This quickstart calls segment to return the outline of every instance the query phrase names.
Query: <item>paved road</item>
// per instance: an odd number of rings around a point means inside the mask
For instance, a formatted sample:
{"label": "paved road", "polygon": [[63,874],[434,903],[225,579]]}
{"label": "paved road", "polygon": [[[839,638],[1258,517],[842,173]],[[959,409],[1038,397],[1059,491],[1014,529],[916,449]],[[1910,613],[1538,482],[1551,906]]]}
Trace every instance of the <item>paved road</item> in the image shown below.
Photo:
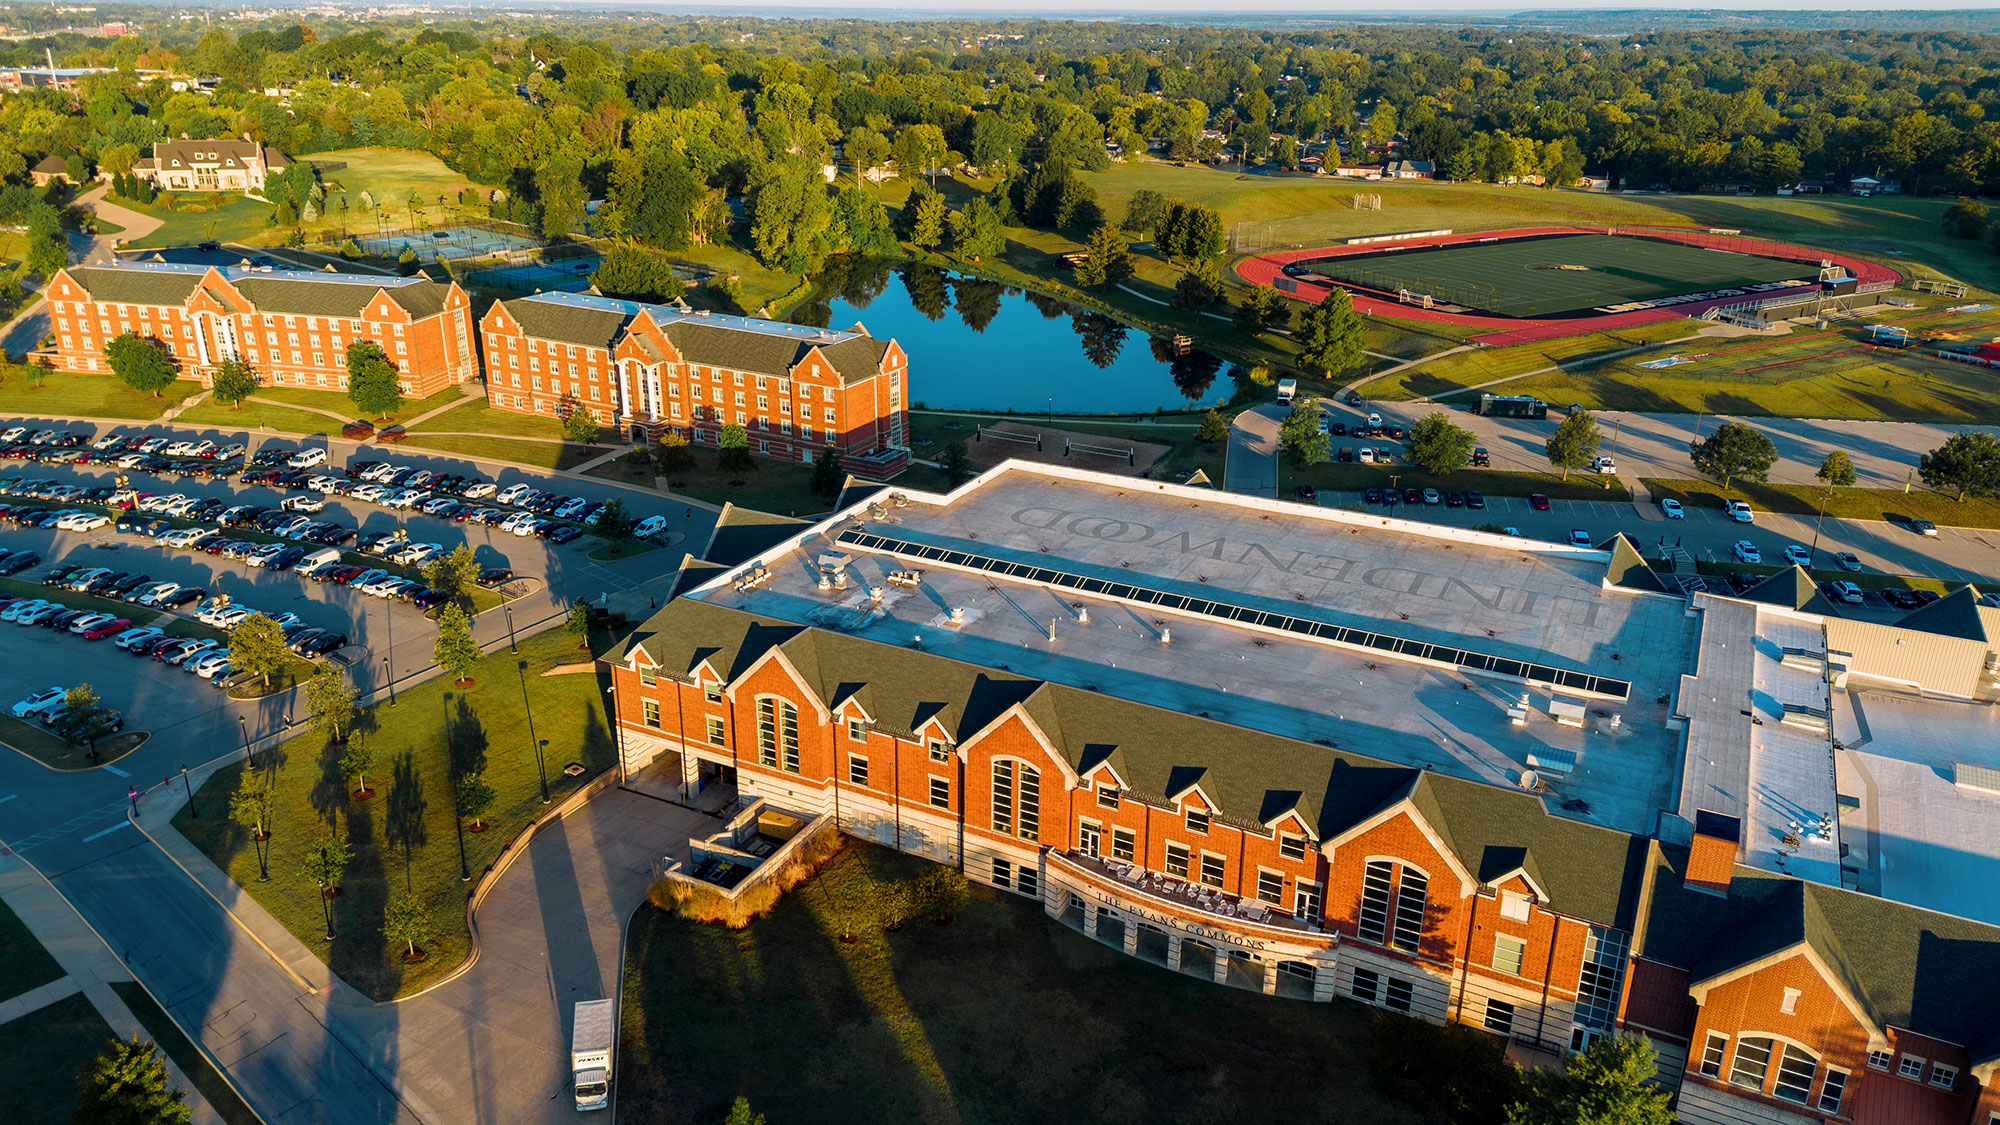
{"label": "paved road", "polygon": [[1229,491],[1271,497],[1276,495],[1279,427],[1292,408],[1275,404],[1268,404],[1241,413],[1232,421],[1226,463],[1224,488]]}

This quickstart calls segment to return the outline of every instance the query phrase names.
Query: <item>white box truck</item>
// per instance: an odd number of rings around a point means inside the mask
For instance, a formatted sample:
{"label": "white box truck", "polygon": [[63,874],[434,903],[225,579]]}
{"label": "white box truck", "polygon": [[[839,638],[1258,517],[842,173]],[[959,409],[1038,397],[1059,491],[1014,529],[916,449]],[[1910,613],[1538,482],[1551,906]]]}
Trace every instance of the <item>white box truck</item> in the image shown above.
{"label": "white box truck", "polygon": [[572,1045],[572,1067],[576,1106],[579,1111],[603,1109],[609,1105],[609,1090],[612,1074],[613,1037],[615,1032],[615,1001],[611,999],[595,1000],[575,1004]]}
{"label": "white box truck", "polygon": [[1297,379],[1283,379],[1277,383],[1277,402],[1282,405],[1291,403],[1297,395]]}

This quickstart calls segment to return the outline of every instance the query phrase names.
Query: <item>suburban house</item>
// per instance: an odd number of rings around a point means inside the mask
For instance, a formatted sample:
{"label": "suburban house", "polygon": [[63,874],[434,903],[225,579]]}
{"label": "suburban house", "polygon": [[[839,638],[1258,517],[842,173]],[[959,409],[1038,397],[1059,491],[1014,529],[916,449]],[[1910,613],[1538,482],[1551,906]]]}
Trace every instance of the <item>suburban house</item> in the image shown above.
{"label": "suburban house", "polygon": [[1435,179],[1436,169],[1434,161],[1422,160],[1400,159],[1389,162],[1383,170],[1383,177],[1387,179]]}
{"label": "suburban house", "polygon": [[57,181],[68,182],[67,165],[62,158],[54,154],[48,154],[30,170],[34,186],[45,187]]}
{"label": "suburban house", "polygon": [[809,465],[829,445],[838,450],[849,472],[884,480],[907,467],[907,357],[895,341],[877,341],[859,324],[847,329],[829,329],[581,294],[547,293],[495,303],[480,323],[490,405],[499,409],[562,417],[579,408],[636,439],[657,441],[669,430],[713,446],[728,423],[744,426],[755,454]]}
{"label": "suburban house", "polygon": [[237,358],[253,367],[272,385],[342,390],[346,385],[345,347],[360,341],[375,341],[400,372],[403,393],[419,398],[473,379],[478,371],[469,298],[456,283],[442,284],[426,279],[157,262],[120,262],[109,265],[72,267],[56,272],[46,291],[55,347],[40,356],[49,366],[69,371],[102,372],[110,370],[103,350],[113,339],[128,332],[160,342],[180,366],[182,377],[208,381],[217,363]]}
{"label": "suburban house", "polygon": [[288,167],[293,162],[278,150],[257,143],[246,135],[241,139],[189,140],[185,138],[156,143],[152,156],[134,163],[133,173],[164,191],[187,192],[261,192],[269,176]]}

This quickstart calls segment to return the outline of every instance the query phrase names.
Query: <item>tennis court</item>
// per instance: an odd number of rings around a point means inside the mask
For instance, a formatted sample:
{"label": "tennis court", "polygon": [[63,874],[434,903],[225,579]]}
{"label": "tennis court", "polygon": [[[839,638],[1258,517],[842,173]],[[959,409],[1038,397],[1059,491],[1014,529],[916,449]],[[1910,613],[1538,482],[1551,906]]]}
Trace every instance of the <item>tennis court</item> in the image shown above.
{"label": "tennis court", "polygon": [[527,293],[551,291],[581,292],[589,287],[591,276],[601,263],[601,257],[589,256],[554,262],[537,263],[472,271],[465,276],[467,284]]}
{"label": "tennis court", "polygon": [[356,240],[366,252],[390,258],[399,257],[405,248],[412,250],[420,261],[471,259],[515,251],[539,248],[542,244],[534,239],[517,235],[468,227],[452,227],[429,231],[401,233],[388,236],[356,236]]}
{"label": "tennis court", "polygon": [[1660,240],[1614,234],[1581,234],[1393,250],[1378,254],[1337,256],[1298,263],[1304,270],[1346,283],[1392,294],[1401,290],[1504,316],[1524,318],[1557,316],[1634,302],[1654,301],[1790,280],[1811,281],[1819,275],[1815,263],[1781,260]]}

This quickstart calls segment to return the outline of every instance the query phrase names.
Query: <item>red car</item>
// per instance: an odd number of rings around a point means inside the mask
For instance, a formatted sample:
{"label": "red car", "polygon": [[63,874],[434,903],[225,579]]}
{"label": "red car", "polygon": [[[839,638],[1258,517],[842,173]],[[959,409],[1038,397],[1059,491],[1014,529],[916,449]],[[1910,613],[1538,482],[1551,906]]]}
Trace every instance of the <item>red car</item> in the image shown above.
{"label": "red car", "polygon": [[129,619],[119,619],[86,631],[82,635],[85,640],[98,640],[124,631],[132,627]]}
{"label": "red car", "polygon": [[1548,497],[1542,494],[1533,494],[1530,498],[1531,507],[1537,511],[1548,511],[1552,508]]}

